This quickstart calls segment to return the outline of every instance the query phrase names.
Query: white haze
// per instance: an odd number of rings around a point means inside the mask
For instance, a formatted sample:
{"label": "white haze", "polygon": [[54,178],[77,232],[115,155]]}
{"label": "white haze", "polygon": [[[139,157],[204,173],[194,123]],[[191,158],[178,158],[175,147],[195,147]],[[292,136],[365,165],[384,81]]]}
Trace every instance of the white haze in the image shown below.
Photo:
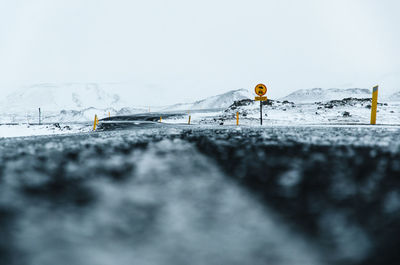
{"label": "white haze", "polygon": [[376,84],[381,84],[381,91],[391,93],[400,90],[400,32],[397,28],[400,23],[397,13],[400,8],[400,2],[395,0],[305,0],[301,1],[291,0],[248,0],[244,1],[226,0],[215,1],[155,0],[141,1],[119,0],[0,0],[0,99],[22,86],[40,83],[92,82],[101,84],[113,82],[124,84],[107,92],[117,93],[133,105],[165,105],[180,102],[188,102],[240,88],[251,89],[257,82],[264,82],[269,86],[268,96],[272,98],[282,97],[296,90],[316,87],[329,88],[347,88],[351,87],[368,88]]}

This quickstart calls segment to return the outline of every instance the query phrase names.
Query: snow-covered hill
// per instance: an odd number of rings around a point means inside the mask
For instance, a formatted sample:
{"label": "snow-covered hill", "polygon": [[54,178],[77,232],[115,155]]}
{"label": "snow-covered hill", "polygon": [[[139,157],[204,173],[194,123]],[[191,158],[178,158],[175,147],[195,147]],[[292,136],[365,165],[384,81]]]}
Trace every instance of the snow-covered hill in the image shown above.
{"label": "snow-covered hill", "polygon": [[399,91],[395,93],[394,93],[387,98],[387,101],[392,102],[400,102],[400,91]]}
{"label": "snow-covered hill", "polygon": [[28,112],[40,108],[47,111],[76,110],[82,110],[90,108],[104,109],[111,108],[118,109],[126,106],[117,94],[108,94],[99,84],[91,83],[86,84],[82,83],[71,83],[59,84],[45,83],[22,87],[15,92],[7,96],[4,102],[1,102],[1,109],[3,112],[12,113]]}
{"label": "snow-covered hill", "polygon": [[341,89],[335,88],[326,89],[318,88],[314,88],[312,89],[304,89],[298,90],[292,93],[287,96],[280,99],[281,100],[285,100],[297,103],[308,103],[325,101],[334,100],[340,100],[346,98],[370,98],[371,96],[372,90],[368,89],[356,88]]}
{"label": "snow-covered hill", "polygon": [[194,110],[215,109],[224,109],[230,106],[234,102],[238,100],[247,99],[253,97],[252,93],[248,90],[244,89],[239,89],[237,90],[233,90],[225,93],[194,102],[195,103],[188,103],[184,104],[184,103],[172,105],[164,108],[161,110],[168,111]]}

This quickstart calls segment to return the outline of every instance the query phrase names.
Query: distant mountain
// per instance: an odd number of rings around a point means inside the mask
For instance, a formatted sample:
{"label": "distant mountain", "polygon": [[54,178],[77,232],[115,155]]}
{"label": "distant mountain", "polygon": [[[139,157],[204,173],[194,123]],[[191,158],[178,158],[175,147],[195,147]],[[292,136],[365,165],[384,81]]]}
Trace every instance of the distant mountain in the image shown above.
{"label": "distant mountain", "polygon": [[400,102],[400,91],[399,91],[395,93],[394,93],[388,97],[387,96],[387,101],[396,102]]}
{"label": "distant mountain", "polygon": [[285,100],[298,103],[304,103],[325,101],[334,100],[339,100],[350,97],[357,98],[369,98],[372,94],[372,90],[368,89],[356,88],[343,89],[333,88],[328,89],[316,88],[311,89],[304,89],[298,90],[292,93],[287,96],[280,99],[281,100]]}
{"label": "distant mountain", "polygon": [[218,95],[194,102],[195,103],[182,103],[169,106],[162,109],[162,110],[167,111],[197,110],[214,109],[224,109],[230,106],[235,101],[249,98],[253,97],[249,90],[243,89],[237,89],[239,90],[234,90]]}
{"label": "distant mountain", "polygon": [[74,110],[82,110],[90,108],[104,109],[111,108],[117,109],[126,106],[117,94],[110,94],[104,91],[100,84],[92,83],[71,83],[59,84],[45,83],[22,87],[15,92],[7,96],[5,101],[1,103],[1,108],[3,112],[20,112],[36,110],[40,107],[44,110],[49,111]]}

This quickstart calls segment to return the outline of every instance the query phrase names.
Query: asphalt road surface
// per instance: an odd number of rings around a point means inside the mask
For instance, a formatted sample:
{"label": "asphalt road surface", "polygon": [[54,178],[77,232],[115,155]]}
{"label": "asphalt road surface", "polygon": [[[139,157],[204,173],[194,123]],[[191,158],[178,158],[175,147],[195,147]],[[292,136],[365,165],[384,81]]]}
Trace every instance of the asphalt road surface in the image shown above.
{"label": "asphalt road surface", "polygon": [[132,121],[128,123],[102,123],[97,132],[85,134],[1,139],[0,144],[0,264],[67,265],[150,264],[256,264],[399,264],[400,226],[400,129],[396,127],[319,126],[303,127],[290,126],[254,128],[182,126]]}

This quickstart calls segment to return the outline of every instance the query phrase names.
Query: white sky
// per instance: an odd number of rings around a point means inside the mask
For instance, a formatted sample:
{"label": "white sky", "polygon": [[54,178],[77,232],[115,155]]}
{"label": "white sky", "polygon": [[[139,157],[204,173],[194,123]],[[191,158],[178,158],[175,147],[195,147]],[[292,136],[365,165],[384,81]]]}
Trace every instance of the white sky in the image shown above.
{"label": "white sky", "polygon": [[319,87],[327,88],[368,87],[379,84],[384,92],[400,91],[400,15],[400,1],[394,0],[202,0],[195,1],[180,0],[0,0],[0,85],[2,97],[20,85],[47,82],[121,82],[129,85],[130,89],[117,91],[137,104],[159,105],[194,100],[239,88],[252,88],[261,81],[269,87],[268,95],[272,98],[283,96],[297,89]]}

